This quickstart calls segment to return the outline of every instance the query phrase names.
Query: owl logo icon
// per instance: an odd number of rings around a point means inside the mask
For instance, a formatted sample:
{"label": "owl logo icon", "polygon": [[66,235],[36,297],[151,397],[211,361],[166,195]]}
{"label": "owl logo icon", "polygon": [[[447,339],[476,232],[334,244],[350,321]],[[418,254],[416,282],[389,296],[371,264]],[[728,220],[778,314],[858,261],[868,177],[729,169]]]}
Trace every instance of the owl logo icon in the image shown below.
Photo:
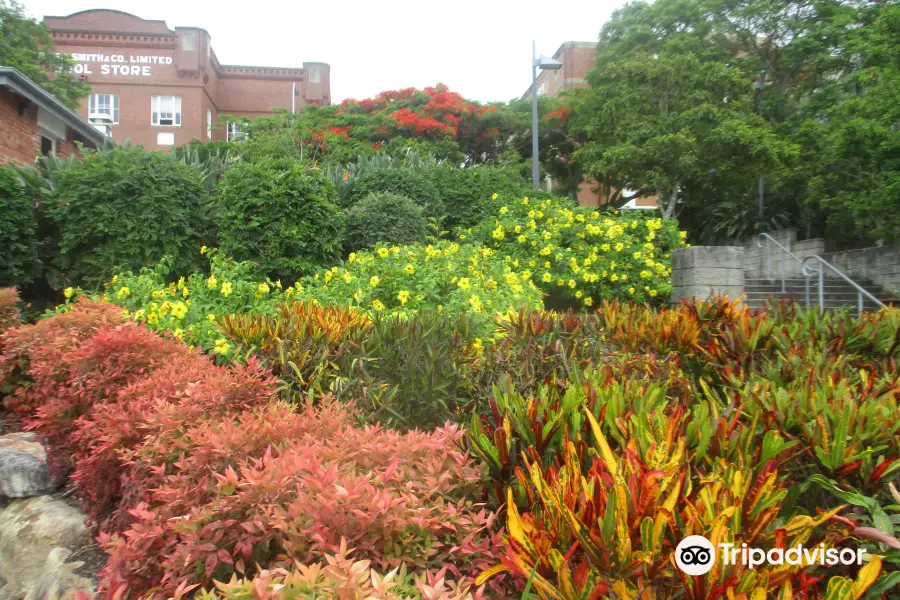
{"label": "owl logo icon", "polygon": [[685,538],[679,543],[675,550],[675,560],[677,565],[680,570],[689,575],[695,576],[705,574],[710,571],[715,561],[715,549],[711,542],[703,536],[693,535]]}

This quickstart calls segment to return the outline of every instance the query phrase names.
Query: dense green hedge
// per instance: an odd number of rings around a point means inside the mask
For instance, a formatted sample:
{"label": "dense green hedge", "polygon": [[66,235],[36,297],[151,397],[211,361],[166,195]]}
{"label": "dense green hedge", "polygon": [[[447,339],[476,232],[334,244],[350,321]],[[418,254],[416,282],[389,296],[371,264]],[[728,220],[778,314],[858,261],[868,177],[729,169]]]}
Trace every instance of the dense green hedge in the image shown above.
{"label": "dense green hedge", "polygon": [[383,242],[389,245],[404,245],[425,241],[427,234],[427,220],[421,207],[405,196],[389,193],[374,193],[347,210],[347,226],[344,242],[344,252],[347,253],[365,248],[373,247],[376,243]]}
{"label": "dense green hedge", "polygon": [[80,161],[74,161],[53,174],[53,192],[48,201],[48,211],[59,230],[58,251],[55,262],[68,281],[82,286],[95,287],[112,274],[116,267],[135,270],[157,262],[165,255],[173,257],[176,269],[187,271],[198,263],[201,230],[201,206],[205,193],[199,172],[168,155],[138,147],[122,147],[111,151],[89,154]]}
{"label": "dense green hedge", "polygon": [[240,162],[229,169],[218,188],[220,248],[232,258],[256,262],[262,271],[271,277],[292,280],[339,259],[344,229],[343,218],[336,204],[335,187],[317,170],[307,168],[302,163],[286,158],[274,158],[257,162]]}
{"label": "dense green hedge", "polygon": [[21,185],[18,177],[10,167],[0,169],[0,286],[22,286],[32,281],[39,273],[40,263],[38,256],[36,235],[37,225],[32,201]]}

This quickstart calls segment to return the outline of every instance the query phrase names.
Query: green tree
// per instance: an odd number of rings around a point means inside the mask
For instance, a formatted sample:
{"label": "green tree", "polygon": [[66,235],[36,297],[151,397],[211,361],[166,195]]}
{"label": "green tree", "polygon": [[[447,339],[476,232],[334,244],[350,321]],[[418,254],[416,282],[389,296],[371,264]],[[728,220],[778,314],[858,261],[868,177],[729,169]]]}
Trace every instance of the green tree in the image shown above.
{"label": "green tree", "polygon": [[70,57],[55,52],[50,32],[44,25],[27,16],[22,5],[14,1],[0,0],[0,65],[14,68],[51,93],[65,105],[70,108],[76,108],[80,99],[86,97],[90,92],[90,87],[74,77],[72,71],[74,64]]}
{"label": "green tree", "polygon": [[704,62],[692,53],[666,54],[633,53],[614,60],[603,55],[589,77],[592,89],[585,106],[594,106],[587,126],[588,142],[577,153],[589,175],[620,189],[631,188],[646,194],[656,194],[663,218],[675,217],[684,201],[683,191],[715,173],[734,181],[747,181],[762,172],[776,179],[783,167],[782,160],[792,151],[790,146],[778,140],[765,120],[756,113],[749,97],[747,82],[739,70],[718,62]]}

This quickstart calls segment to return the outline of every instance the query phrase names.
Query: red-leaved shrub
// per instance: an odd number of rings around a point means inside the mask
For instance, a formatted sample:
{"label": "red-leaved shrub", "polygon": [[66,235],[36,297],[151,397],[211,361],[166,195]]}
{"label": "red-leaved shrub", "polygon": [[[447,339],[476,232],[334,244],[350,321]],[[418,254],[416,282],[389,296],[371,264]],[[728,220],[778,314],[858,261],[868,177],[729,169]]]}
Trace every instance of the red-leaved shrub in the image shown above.
{"label": "red-leaved shrub", "polygon": [[0,382],[17,391],[4,399],[4,407],[20,418],[31,417],[47,398],[57,395],[57,387],[64,387],[69,377],[72,364],[73,352],[78,349],[100,328],[117,326],[124,322],[120,308],[114,306],[81,299],[67,311],[42,320],[32,325],[26,325],[7,331],[4,336],[3,354],[0,358]]}
{"label": "red-leaved shrub", "polygon": [[157,483],[155,463],[142,460],[133,461],[133,450],[145,437],[162,436],[171,442],[166,455],[152,457],[163,465],[179,452],[180,445],[175,432],[165,430],[169,422],[159,416],[177,414],[178,423],[198,422],[264,405],[273,397],[275,382],[254,358],[246,364],[220,368],[199,353],[182,355],[119,391],[117,402],[97,405],[90,415],[79,420],[77,430],[73,436],[79,447],[72,479],[80,491],[85,511],[94,522],[101,523],[107,531],[120,531],[133,519],[127,512],[141,501],[149,501],[148,489]]}
{"label": "red-leaved shrub", "polygon": [[[16,288],[0,288],[0,336],[7,330],[21,323],[21,315],[18,307],[19,297]],[[0,340],[0,350],[2,350],[2,340]]]}
{"label": "red-leaved shrub", "polygon": [[401,433],[376,426],[359,427],[348,410],[332,402],[296,414],[287,403],[276,401],[267,406],[220,419],[196,419],[189,403],[160,404],[148,420],[158,429],[128,454],[131,465],[124,487],[141,489],[146,500],[129,512],[135,520],[123,535],[101,535],[102,544],[111,555],[101,585],[109,596],[124,592],[163,597],[172,596],[180,585],[211,585],[214,579],[227,580],[234,574],[251,577],[260,568],[290,567],[295,560],[313,561],[340,550],[343,537],[359,556],[387,569],[405,563],[412,571],[447,568],[456,576],[472,576],[494,563],[501,542],[493,514],[463,498],[475,492],[482,473],[457,447],[463,432],[449,425],[432,433]]}

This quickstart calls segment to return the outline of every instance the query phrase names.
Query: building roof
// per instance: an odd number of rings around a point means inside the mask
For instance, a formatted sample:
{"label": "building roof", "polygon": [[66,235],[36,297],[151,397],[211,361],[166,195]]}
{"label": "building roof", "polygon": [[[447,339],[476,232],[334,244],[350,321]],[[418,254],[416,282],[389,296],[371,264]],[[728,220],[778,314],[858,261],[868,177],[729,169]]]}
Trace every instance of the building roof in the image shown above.
{"label": "building roof", "polygon": [[0,66],[0,86],[5,87],[36,105],[45,111],[62,121],[68,127],[85,139],[99,147],[113,143],[105,134],[95,129],[92,125],[62,103],[52,94],[39,86],[19,71],[11,67]]}

